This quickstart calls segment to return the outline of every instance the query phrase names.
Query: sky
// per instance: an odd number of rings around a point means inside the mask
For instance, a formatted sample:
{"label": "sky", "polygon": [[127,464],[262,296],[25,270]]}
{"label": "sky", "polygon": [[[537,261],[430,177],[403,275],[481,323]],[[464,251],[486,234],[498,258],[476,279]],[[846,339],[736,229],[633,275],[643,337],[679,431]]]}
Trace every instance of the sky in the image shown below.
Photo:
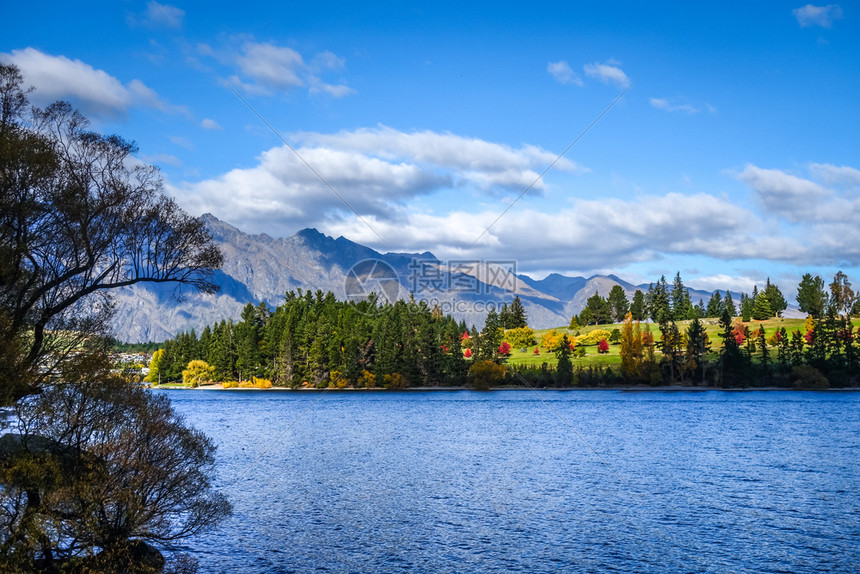
{"label": "sky", "polygon": [[586,276],[611,273],[637,284],[680,273],[688,287],[747,291],[771,278],[790,297],[807,271],[829,280],[840,269],[860,285],[860,3],[817,5],[786,2],[544,2],[251,3],[107,1],[72,3],[8,3],[0,29],[0,60],[20,67],[37,105],[63,98],[82,109],[96,130],[136,141],[139,160],[161,167],[165,189],[193,216],[208,212],[246,232],[285,237],[309,226],[383,251],[432,252],[443,260],[516,260],[518,271],[539,279],[551,272]]}

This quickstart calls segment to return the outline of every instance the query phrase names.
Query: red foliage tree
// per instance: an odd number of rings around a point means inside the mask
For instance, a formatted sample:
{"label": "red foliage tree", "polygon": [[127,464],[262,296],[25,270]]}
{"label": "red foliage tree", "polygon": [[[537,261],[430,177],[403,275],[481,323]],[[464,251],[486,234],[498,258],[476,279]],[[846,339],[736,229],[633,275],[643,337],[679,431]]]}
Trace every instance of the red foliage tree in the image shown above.
{"label": "red foliage tree", "polygon": [[499,345],[498,351],[501,356],[506,356],[504,357],[510,356],[511,352],[511,346],[507,341],[503,341],[500,346]]}
{"label": "red foliage tree", "polygon": [[599,353],[607,353],[609,349],[609,344],[606,339],[601,339],[598,344],[598,349]]}
{"label": "red foliage tree", "polygon": [[539,356],[540,354],[539,347],[535,347],[533,353],[535,356]]}
{"label": "red foliage tree", "polygon": [[467,358],[471,358],[472,354],[471,350],[469,349],[465,349],[464,353],[464,357]]}

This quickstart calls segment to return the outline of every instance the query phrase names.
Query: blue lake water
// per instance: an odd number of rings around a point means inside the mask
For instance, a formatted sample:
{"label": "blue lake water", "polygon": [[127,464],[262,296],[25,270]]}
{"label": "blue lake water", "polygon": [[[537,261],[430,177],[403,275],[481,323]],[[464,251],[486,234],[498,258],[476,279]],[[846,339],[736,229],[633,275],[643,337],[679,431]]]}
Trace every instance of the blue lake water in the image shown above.
{"label": "blue lake water", "polygon": [[185,549],[200,561],[200,572],[812,572],[856,572],[860,563],[860,392],[696,392],[546,391],[359,393],[154,391],[169,392],[176,408],[218,444],[217,480],[234,505],[234,514],[217,529],[192,539]]}

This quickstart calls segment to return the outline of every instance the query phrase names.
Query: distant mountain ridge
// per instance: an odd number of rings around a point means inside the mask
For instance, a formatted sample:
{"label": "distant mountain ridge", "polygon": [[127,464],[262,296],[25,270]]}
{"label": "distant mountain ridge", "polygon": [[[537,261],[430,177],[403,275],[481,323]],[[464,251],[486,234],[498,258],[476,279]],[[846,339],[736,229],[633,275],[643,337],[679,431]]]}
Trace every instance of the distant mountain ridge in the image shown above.
{"label": "distant mountain ridge", "polygon": [[[198,329],[223,319],[237,320],[245,304],[265,302],[272,307],[280,305],[286,293],[297,289],[331,291],[339,298],[345,298],[346,276],[355,264],[364,260],[380,260],[392,268],[399,282],[397,298],[422,300],[439,305],[445,313],[481,327],[490,304],[501,306],[518,294],[522,300],[532,328],[544,328],[567,325],[572,315],[580,312],[588,298],[596,292],[605,297],[614,285],[620,285],[630,299],[637,289],[647,290],[647,285],[634,285],[615,276],[569,277],[554,273],[539,281],[492,265],[461,266],[454,269],[441,262],[431,253],[381,253],[342,237],[332,238],[314,229],[304,229],[287,238],[273,238],[265,234],[248,234],[208,213],[201,217],[224,255],[224,265],[213,276],[221,291],[215,294],[183,293],[177,301],[173,286],[141,284],[119,290],[113,328],[118,339],[129,342],[162,341],[183,330]],[[429,272],[434,280],[452,285],[467,284],[468,289],[453,288],[437,290],[421,288],[427,278],[418,272]],[[706,303],[711,293],[689,290],[695,304],[701,297]]]}

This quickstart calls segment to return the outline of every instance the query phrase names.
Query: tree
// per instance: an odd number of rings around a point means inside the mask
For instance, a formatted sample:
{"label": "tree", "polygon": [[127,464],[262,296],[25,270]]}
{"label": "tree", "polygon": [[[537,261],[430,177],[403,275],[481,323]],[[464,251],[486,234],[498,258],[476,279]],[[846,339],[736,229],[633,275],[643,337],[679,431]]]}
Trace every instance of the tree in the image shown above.
{"label": "tree", "polygon": [[509,325],[505,325],[505,328],[523,328],[527,327],[527,316],[523,305],[518,295],[514,299],[510,307],[509,314],[510,312],[510,321]]}
{"label": "tree", "polygon": [[805,273],[798,285],[796,299],[800,310],[817,319],[821,318],[828,303],[828,296],[825,290],[825,281],[819,276],[813,277],[810,273]]}
{"label": "tree", "polygon": [[611,322],[611,313],[609,305],[607,301],[595,290],[595,294],[587,299],[586,303],[586,307],[591,313],[593,321],[597,324],[605,324]]}
{"label": "tree", "polygon": [[[584,326],[590,325],[593,321],[597,325],[595,318],[591,309],[586,306],[581,312],[579,316],[578,323]],[[574,322],[572,320],[571,324]]]}
{"label": "tree", "polygon": [[149,367],[149,372],[144,380],[154,384],[160,384],[159,369],[160,363],[165,350],[161,349],[157,349],[153,354]]}
{"label": "tree", "polygon": [[841,314],[844,317],[848,317],[854,307],[855,301],[855,294],[847,277],[841,270],[834,277],[833,281],[830,285],[830,303],[835,309],[837,314]]}
{"label": "tree", "polygon": [[253,376],[257,375],[261,357],[260,353],[261,333],[263,326],[263,318],[258,312],[258,307],[249,302],[243,309],[241,316],[242,321],[235,325],[236,355],[236,368],[240,374],[240,379],[250,380]]}
{"label": "tree", "polygon": [[710,318],[716,318],[720,317],[725,306],[719,291],[715,290],[708,302],[705,312],[705,317]]}
{"label": "tree", "polygon": [[[51,571],[61,565],[78,564],[81,571],[121,572],[136,562],[143,548],[148,548],[147,555],[155,554],[155,565],[164,560],[149,544],[169,544],[213,527],[231,511],[227,500],[211,488],[215,447],[209,438],[184,426],[182,417],[175,413],[166,397],[112,378],[105,367],[90,360],[78,365],[88,382],[77,380],[72,384],[46,386],[41,394],[16,406],[22,432],[3,436],[0,506],[4,510],[0,519],[0,561],[21,571]],[[92,368],[100,369],[94,377]]]}
{"label": "tree", "polygon": [[692,311],[692,305],[689,292],[684,285],[681,279],[680,272],[677,272],[673,284],[670,296],[671,308],[671,318],[676,321],[687,319]]}
{"label": "tree", "polygon": [[770,305],[770,303],[765,291],[761,291],[755,299],[751,315],[754,320],[765,320],[774,316],[774,313]]}
{"label": "tree", "polygon": [[748,322],[751,320],[755,304],[755,302],[758,298],[757,288],[754,285],[753,296],[751,297],[742,294],[741,303],[741,317],[743,322]]}
{"label": "tree", "polygon": [[[213,465],[214,445],[203,436],[184,427],[166,398],[153,395],[110,374],[107,325],[112,313],[111,290],[140,283],[173,283],[177,298],[188,288],[214,293],[213,273],[223,259],[202,221],[185,213],[163,193],[158,171],[133,159],[134,145],[119,137],[90,133],[87,120],[67,103],[55,103],[43,109],[29,106],[20,73],[14,66],[0,65],[0,403],[18,408],[18,432],[3,435],[0,456],[0,560],[19,571],[79,569],[83,571],[120,571],[139,553],[160,554],[147,543],[168,544],[212,526],[230,510],[224,498],[212,491],[207,474]],[[170,356],[166,346],[161,362]]]}
{"label": "tree", "polygon": [[621,322],[626,315],[629,309],[629,303],[626,295],[623,289],[620,285],[614,285],[610,291],[607,299],[611,314],[612,322]]}
{"label": "tree", "polygon": [[558,385],[563,387],[570,386],[573,382],[573,367],[570,359],[571,351],[571,344],[565,334],[562,338],[556,351],[558,359],[556,370],[556,374]]}
{"label": "tree", "polygon": [[672,313],[670,305],[668,286],[664,275],[656,284],[650,284],[648,292],[645,296],[645,305],[647,313],[652,321],[660,323],[664,322],[672,317]]}
{"label": "tree", "polygon": [[733,298],[730,292],[726,290],[726,295],[724,299],[724,303],[723,307],[728,313],[730,317],[738,316],[738,313],[734,303]]}
{"label": "tree", "polygon": [[204,361],[200,360],[191,360],[188,364],[186,369],[182,371],[183,383],[188,386],[196,387],[202,384],[209,383],[213,380],[214,372],[214,368]]}
{"label": "tree", "polygon": [[732,386],[741,385],[745,379],[747,363],[746,359],[739,348],[743,341],[738,342],[736,335],[736,331],[732,321],[733,318],[726,309],[720,319],[720,325],[722,329],[719,336],[723,339],[723,345],[720,357],[720,380],[722,386]]}
{"label": "tree", "polygon": [[780,289],[776,285],[771,283],[768,276],[763,293],[766,297],[773,314],[781,318],[783,313],[787,307],[787,303]]}
{"label": "tree", "polygon": [[646,317],[645,297],[642,291],[637,289],[634,294],[630,309],[634,321],[645,321]]}
{"label": "tree", "polygon": [[598,343],[598,352],[602,354],[608,353],[609,349],[609,344],[608,342],[605,338],[600,340]]}
{"label": "tree", "polygon": [[504,335],[503,329],[499,321],[499,317],[495,310],[491,308],[487,315],[484,328],[481,332],[480,339],[480,356],[481,360],[486,360],[495,359]]}
{"label": "tree", "polygon": [[706,369],[705,360],[707,353],[710,351],[709,346],[708,337],[701,323],[697,317],[691,323],[687,331],[687,349],[686,356],[687,362],[686,366],[688,370],[694,373],[694,378],[696,373],[701,374],[701,384],[705,384],[705,374]]}
{"label": "tree", "polygon": [[640,377],[642,369],[641,365],[642,361],[642,339],[638,320],[634,323],[634,318],[631,311],[623,320],[620,352],[621,362],[621,371],[624,376],[629,379],[636,379]]}
{"label": "tree", "polygon": [[68,104],[59,102],[44,109],[28,107],[19,71],[14,66],[0,65],[0,231],[0,355],[4,359],[0,368],[0,401],[7,405],[32,392],[57,375],[57,357],[66,356],[92,334],[104,334],[112,311],[110,290],[139,283],[175,283],[178,296],[185,285],[210,293],[217,289],[211,276],[223,259],[202,221],[186,214],[162,192],[162,183],[156,169],[131,160],[136,147],[118,136],[105,136],[88,131],[88,121]]}

